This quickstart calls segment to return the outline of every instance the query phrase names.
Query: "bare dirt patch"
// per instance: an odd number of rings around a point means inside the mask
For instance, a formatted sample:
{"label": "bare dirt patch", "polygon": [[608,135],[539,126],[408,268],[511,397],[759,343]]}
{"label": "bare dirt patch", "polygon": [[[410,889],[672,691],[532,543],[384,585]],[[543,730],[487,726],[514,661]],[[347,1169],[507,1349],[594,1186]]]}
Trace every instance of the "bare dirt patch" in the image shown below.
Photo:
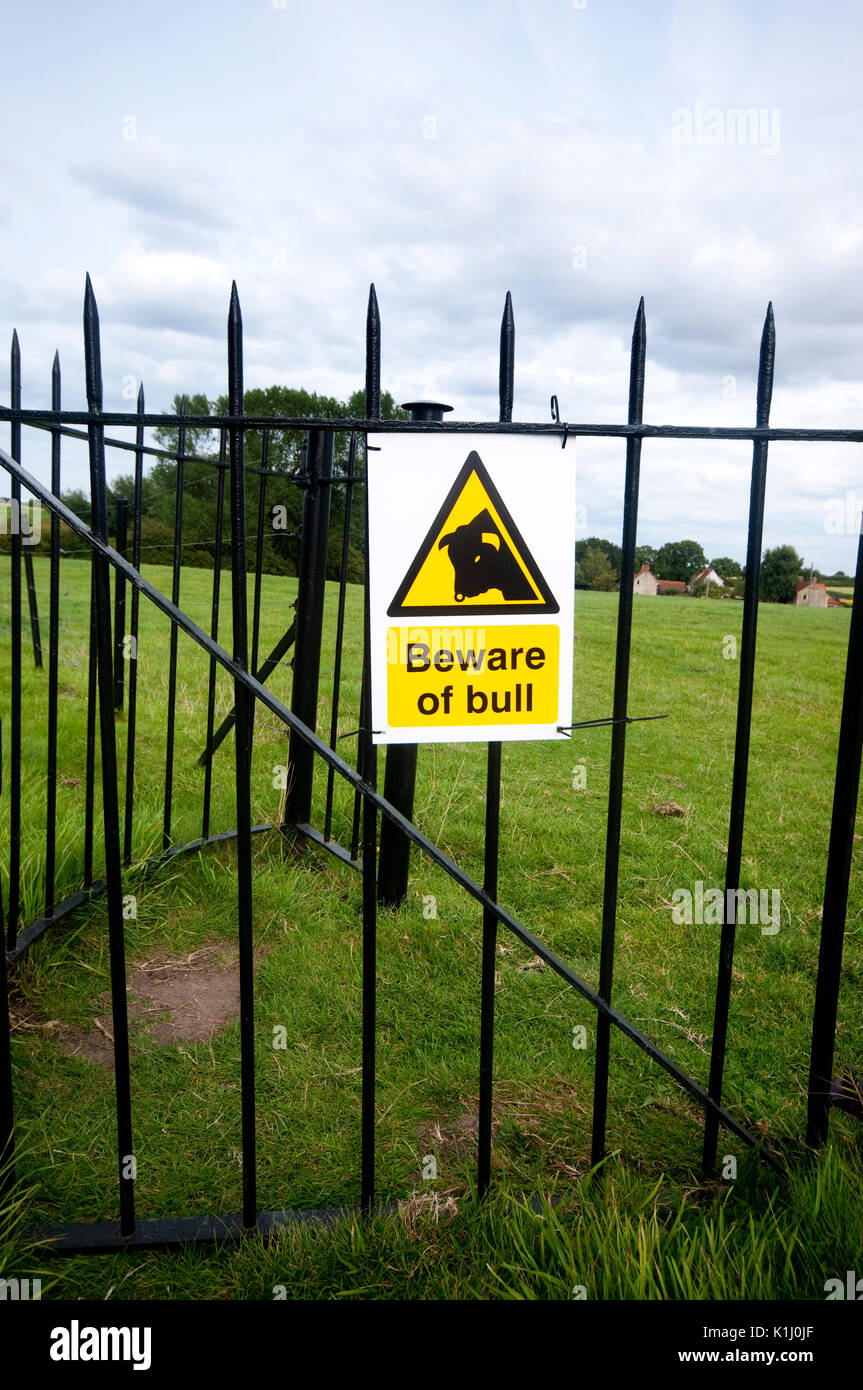
{"label": "bare dirt patch", "polygon": [[453,1156],[462,1157],[475,1152],[478,1133],[478,1110],[463,1112],[447,1123],[445,1127],[437,1120],[425,1123],[417,1127],[417,1133],[422,1145],[426,1145],[441,1158]]}
{"label": "bare dirt patch", "polygon": [[[582,1115],[588,1113],[570,1085],[554,1085],[544,1092],[539,1090],[511,1095],[499,1088],[494,1098],[492,1110],[492,1131],[497,1143],[502,1122],[508,1121],[514,1124],[524,1140],[543,1148],[548,1147],[549,1141],[542,1138],[559,1114]],[[457,1114],[424,1122],[416,1127],[420,1154],[434,1153],[440,1160],[472,1159],[476,1154],[479,1129],[478,1105]]]}
{"label": "bare dirt patch", "polygon": [[130,974],[129,991],[138,1000],[137,1018],[144,1022],[151,1037],[158,1043],[205,1042],[240,1015],[239,965],[235,959],[226,960],[217,947],[206,947],[185,957],[165,958],[155,957],[133,968]]}
{"label": "bare dirt patch", "polygon": [[[236,957],[221,944],[205,947],[186,955],[169,955],[163,952],[133,966],[129,971],[128,1014],[132,1044],[143,1050],[153,1043],[163,1046],[207,1042],[238,1018],[240,1009],[239,968]],[[90,1029],[69,1026],[53,1020],[40,1026],[52,1031],[67,1055],[80,1056],[105,1067],[113,1067],[113,1028],[108,997],[102,995],[96,1002],[101,1011]]]}

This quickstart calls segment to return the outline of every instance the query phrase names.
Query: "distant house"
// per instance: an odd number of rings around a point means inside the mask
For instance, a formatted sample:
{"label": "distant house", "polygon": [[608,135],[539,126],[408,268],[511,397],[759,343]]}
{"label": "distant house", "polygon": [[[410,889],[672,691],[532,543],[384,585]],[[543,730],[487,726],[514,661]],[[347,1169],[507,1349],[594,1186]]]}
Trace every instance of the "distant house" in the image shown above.
{"label": "distant house", "polygon": [[687,594],[687,585],[681,581],[663,580],[651,572],[648,562],[644,562],[641,568],[634,577],[633,586],[633,593],[651,596],[676,593]]}
{"label": "distant house", "polygon": [[807,581],[801,580],[796,589],[795,598],[795,605],[805,605],[811,607],[818,607],[841,606],[838,601],[828,594],[824,584],[813,580]]}
{"label": "distant house", "polygon": [[634,594],[644,594],[655,596],[658,591],[658,579],[652,574],[648,563],[644,562],[641,568],[634,577],[633,590]]}
{"label": "distant house", "polygon": [[701,569],[693,578],[691,582],[693,587],[700,582],[708,582],[724,588],[724,581],[712,567],[709,566]]}

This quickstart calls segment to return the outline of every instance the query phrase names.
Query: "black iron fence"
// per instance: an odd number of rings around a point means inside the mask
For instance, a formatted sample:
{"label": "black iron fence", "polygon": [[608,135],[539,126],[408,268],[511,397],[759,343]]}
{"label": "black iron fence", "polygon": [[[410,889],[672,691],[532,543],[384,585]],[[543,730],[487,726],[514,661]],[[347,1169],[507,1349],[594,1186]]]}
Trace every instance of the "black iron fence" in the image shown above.
{"label": "black iron fence", "polygon": [[[417,846],[483,908],[483,937],[480,988],[478,1194],[488,1191],[491,1173],[494,1038],[494,962],[498,925],[508,929],[597,1011],[592,1160],[605,1157],[611,1035],[614,1027],[668,1074],[705,1112],[703,1166],[714,1170],[720,1125],[726,1127],[776,1167],[780,1159],[722,1103],[746,803],[767,456],[772,440],[863,442],[863,430],[772,429],[769,425],[775,342],[772,308],[768,308],[761,344],[755,426],[749,428],[651,426],[643,423],[646,327],[642,302],[632,338],[628,422],[616,425],[512,422],[515,322],[507,295],[500,343],[500,413],[498,422],[451,423],[437,410],[415,411],[412,422],[381,419],[381,329],[374,287],[368,305],[365,416],[345,420],[244,415],[242,318],[235,286],[228,315],[228,412],[218,416],[147,415],[140,391],[135,412],[104,412],[98,312],[88,278],[84,311],[87,411],[61,410],[59,362],[54,358],[51,411],[22,409],[18,341],[13,338],[11,404],[0,411],[11,427],[10,453],[0,450],[0,466],[10,477],[12,516],[21,510],[22,487],[47,508],[51,518],[46,706],[48,731],[43,907],[23,915],[22,814],[22,665],[24,658],[22,569],[26,581],[34,661],[41,666],[42,649],[31,554],[13,525],[11,540],[9,718],[0,727],[0,793],[9,797],[10,852],[4,901],[0,867],[0,929],[5,925],[6,953],[0,1028],[0,1152],[14,1157],[13,1062],[6,976],[34,942],[98,893],[107,895],[120,1220],[52,1228],[41,1233],[56,1250],[102,1250],[212,1240],[332,1213],[258,1211],[256,1184],[252,836],[273,829],[302,834],[362,872],[362,1056],[360,1208],[367,1212],[375,1203],[376,932],[379,903],[403,897],[408,847]],[[368,589],[356,767],[345,760],[337,746],[345,651],[348,562],[367,431],[556,434],[565,442],[589,435],[626,439],[626,466],[613,708],[607,718],[585,723],[611,725],[611,754],[598,989],[594,989],[497,900],[501,745],[488,746],[484,878],[480,884],[449,858],[411,819],[416,750],[388,749],[387,798],[377,791],[377,750],[371,739]],[[709,1077],[702,1085],[619,1012],[612,1002],[626,744],[639,480],[642,440],[653,437],[752,440],[753,452],[733,780]],[[147,1219],[135,1211],[124,922],[122,877],[133,861],[136,774],[137,646],[142,597],[171,621],[161,841],[155,862],[229,839],[236,841],[241,1051],[242,1210],[237,1214]],[[842,949],[863,738],[863,539],[861,532],[848,651],[813,1018],[807,1140],[816,1147],[827,1137]],[[86,766],[81,812],[85,839],[83,883],[57,881],[57,818],[61,524],[92,556]],[[205,772],[199,838],[178,842],[173,817],[178,644],[183,635],[209,657],[208,701],[199,762]],[[303,490],[296,615],[263,661],[260,652],[264,528],[275,484]],[[185,467],[192,458],[214,470],[216,501],[212,544],[213,576],[208,632],[180,608]],[[176,477],[170,598],[141,574],[142,490],[146,455],[174,458]],[[277,822],[253,825],[250,783],[255,709],[272,714],[289,737],[285,796]],[[343,489],[332,708],[327,738],[317,731],[324,589],[333,491]],[[91,499],[89,524],[61,501],[61,440],[85,432],[88,441]],[[231,828],[212,831],[213,758],[230,731],[234,734],[235,811]],[[131,449],[135,460],[131,518],[125,499],[116,507],[114,546],[110,545],[105,459],[107,448]],[[268,439],[285,430],[307,432],[304,465],[290,476],[268,470]],[[43,485],[21,466],[22,427],[51,432],[51,484]],[[186,451],[187,431],[201,428],[219,432],[218,458],[199,458]],[[351,789],[353,810],[341,839],[334,836],[334,790],[337,776]],[[225,559],[231,573],[232,651],[218,644]],[[254,555],[247,552],[246,482],[253,471],[259,479]],[[215,685],[220,666],[233,680],[233,708],[216,727]],[[267,683],[293,651],[293,684],[290,706]],[[144,430],[167,425],[177,430],[175,452],[144,444]],[[312,780],[326,768],[323,822],[313,824]],[[115,715],[125,704],[127,715],[126,764],[120,777]],[[250,431],[262,438],[261,469],[247,467],[245,447]],[[342,434],[349,438],[346,465],[334,472],[334,441]],[[104,874],[95,876],[98,825],[104,838]],[[134,444],[105,433],[129,425],[136,431]],[[101,814],[97,816],[96,749],[101,777]],[[247,589],[253,575],[251,634]]]}

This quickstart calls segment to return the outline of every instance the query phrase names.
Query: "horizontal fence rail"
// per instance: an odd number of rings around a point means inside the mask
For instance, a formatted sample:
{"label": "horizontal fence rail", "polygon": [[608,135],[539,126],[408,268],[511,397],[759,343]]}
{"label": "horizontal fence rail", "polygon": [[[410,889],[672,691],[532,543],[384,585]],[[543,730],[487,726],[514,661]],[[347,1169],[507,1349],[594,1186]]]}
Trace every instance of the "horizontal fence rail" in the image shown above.
{"label": "horizontal fence rail", "polygon": [[[566,430],[568,437],[667,438],[780,442],[786,441],[863,443],[863,429],[837,428],[664,426],[647,424],[543,422],[409,421],[354,417],[335,419],[324,417],[243,416],[226,414],[184,417],[188,428],[213,428],[275,429],[305,432],[315,429],[328,429],[342,433],[467,433],[562,436]],[[164,413],[139,416],[126,412],[106,412],[96,415],[83,411],[60,413],[0,406],[0,421],[38,426],[49,429],[61,423],[112,426],[130,426],[169,427],[179,425],[179,417]],[[112,441],[118,447],[135,447],[121,441]],[[162,450],[163,456],[174,458],[177,454]]]}
{"label": "horizontal fence rail", "polygon": [[[53,366],[51,411],[23,410],[20,405],[20,350],[13,342],[12,404],[0,412],[11,428],[11,452],[0,449],[0,467],[10,473],[13,500],[26,490],[51,513],[48,669],[49,748],[44,914],[19,930],[20,893],[22,637],[21,536],[11,538],[12,651],[9,775],[13,837],[6,911],[7,971],[40,935],[96,895],[107,893],[114,1050],[120,1221],[43,1229],[50,1246],[58,1250],[138,1248],[273,1230],[289,1222],[333,1218],[335,1211],[258,1212],[255,1098],[252,837],[272,829],[300,833],[362,872],[362,1068],[360,1209],[375,1209],[376,953],[381,875],[396,885],[406,882],[405,846],[419,849],[482,908],[482,960],[480,978],[478,1196],[490,1190],[494,1069],[494,962],[498,927],[505,927],[598,1013],[591,1160],[599,1166],[605,1157],[611,1030],[623,1034],[680,1086],[705,1114],[703,1166],[713,1172],[721,1125],[781,1170],[780,1157],[722,1103],[736,914],[727,904],[720,942],[709,1082],[702,1085],[612,1004],[612,994],[627,726],[632,608],[641,444],[645,438],[741,440],[754,445],[726,890],[740,887],[767,453],[771,441],[863,442],[863,430],[781,430],[768,426],[776,338],[770,306],[762,337],[755,425],[749,429],[654,426],[643,424],[646,330],[643,301],[633,329],[628,422],[623,425],[513,423],[514,319],[508,295],[501,325],[498,422],[381,419],[381,325],[373,286],[367,313],[365,417],[349,418],[254,416],[244,414],[242,314],[234,285],[228,315],[228,413],[208,416],[147,414],[141,389],[135,413],[103,411],[98,311],[88,278],[85,300],[86,412],[61,410],[59,360]],[[541,435],[624,438],[627,446],[613,713],[570,727],[612,727],[599,983],[596,990],[498,901],[501,745],[488,744],[483,882],[477,882],[412,821],[414,751],[387,768],[398,797],[378,792],[377,750],[371,739],[367,517],[364,657],[356,768],[337,751],[353,492],[365,479],[357,470],[358,447],[366,433],[394,432]],[[161,849],[148,862],[155,866],[205,846],[234,841],[237,849],[237,915],[240,964],[242,1211],[237,1215],[142,1220],[134,1210],[134,1186],[125,1165],[133,1151],[122,895],[123,872],[131,865],[138,669],[133,658],[125,682],[122,647],[127,587],[131,596],[129,641],[138,639],[141,598],[170,621]],[[86,750],[84,886],[59,899],[55,865],[60,524],[79,538],[92,563]],[[861,538],[842,718],[842,734],[825,898],[832,910],[825,914],[810,1077],[810,1143],[823,1143],[853,830],[860,771],[863,563]],[[184,634],[209,658],[207,712],[198,746],[204,778],[201,837],[176,844],[172,817],[179,635]],[[267,657],[260,659],[264,517],[276,480],[303,489],[297,613]],[[170,459],[176,463],[170,598],[141,574],[143,457]],[[259,708],[274,716],[288,737],[290,775],[277,821],[253,826],[250,793],[254,726]],[[333,698],[328,741],[316,729],[324,583],[333,487],[344,488]],[[192,463],[212,466],[217,489],[215,534],[205,543],[184,540],[185,469]],[[192,543],[213,549],[213,579],[209,633],[185,612],[180,602],[183,550]],[[60,500],[60,439],[87,439],[90,458],[92,518],[89,525]],[[115,547],[109,543],[105,466],[106,447],[135,452],[130,559],[125,502],[118,512]],[[211,832],[214,757],[230,731],[234,733],[235,826]],[[7,999],[0,1002],[0,1150],[11,1156],[13,1131],[12,1053]],[[51,432],[51,486],[34,478],[20,463],[22,425]],[[281,431],[307,435],[303,464],[291,474],[270,468],[271,434]],[[335,777],[354,793],[350,845],[332,839]],[[222,563],[229,554],[233,651],[219,643]],[[106,875],[94,876],[97,746],[100,770]],[[124,805],[121,813],[115,721],[125,699],[128,712]],[[328,770],[322,829],[312,823],[311,778],[319,761]],[[187,431],[205,427],[220,439],[217,459],[186,451]],[[216,728],[215,683],[218,668],[233,681],[233,708]],[[294,671],[290,706],[266,684],[291,651]],[[143,442],[145,427],[177,430],[176,449],[158,449]],[[246,530],[246,477],[259,479],[256,527]],[[25,554],[34,656],[41,649],[34,587]],[[332,471],[334,439],[347,433],[350,447],[343,474]],[[248,466],[245,443],[251,434],[261,435],[261,468]],[[107,428],[135,426],[135,442],[106,436]],[[246,585],[254,572],[251,629]],[[399,902],[404,886],[388,889],[384,899]],[[0,792],[5,749],[0,726]],[[400,855],[396,872],[387,857]]]}

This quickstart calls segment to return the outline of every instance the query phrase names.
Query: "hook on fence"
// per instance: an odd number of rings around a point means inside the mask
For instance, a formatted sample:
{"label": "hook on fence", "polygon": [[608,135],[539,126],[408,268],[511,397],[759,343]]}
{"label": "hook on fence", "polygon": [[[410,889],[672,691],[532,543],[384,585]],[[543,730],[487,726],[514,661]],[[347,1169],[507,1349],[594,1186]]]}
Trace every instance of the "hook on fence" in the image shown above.
{"label": "hook on fence", "polygon": [[565,449],[568,436],[568,423],[561,422],[559,408],[558,398],[556,394],[552,394],[550,400],[551,416],[553,421],[558,424],[562,424],[563,433],[561,447]]}
{"label": "hook on fence", "polygon": [[556,733],[571,733],[573,729],[592,728],[623,723],[641,722],[669,718],[668,713],[649,716],[624,716],[620,719],[610,717],[580,722],[567,726],[556,726]]}

